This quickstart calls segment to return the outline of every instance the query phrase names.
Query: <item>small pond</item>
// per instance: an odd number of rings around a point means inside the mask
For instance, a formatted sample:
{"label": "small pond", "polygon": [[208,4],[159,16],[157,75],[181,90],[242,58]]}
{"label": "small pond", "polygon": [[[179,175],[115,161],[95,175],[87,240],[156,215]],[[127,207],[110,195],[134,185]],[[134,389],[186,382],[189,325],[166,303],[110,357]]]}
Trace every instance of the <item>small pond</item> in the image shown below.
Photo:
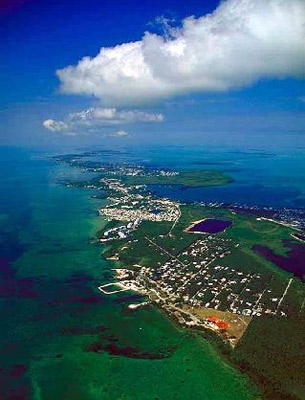
{"label": "small pond", "polygon": [[233,222],[224,220],[212,219],[207,218],[192,225],[188,228],[188,232],[211,233],[217,233],[222,232],[227,228],[233,224],[231,223]]}

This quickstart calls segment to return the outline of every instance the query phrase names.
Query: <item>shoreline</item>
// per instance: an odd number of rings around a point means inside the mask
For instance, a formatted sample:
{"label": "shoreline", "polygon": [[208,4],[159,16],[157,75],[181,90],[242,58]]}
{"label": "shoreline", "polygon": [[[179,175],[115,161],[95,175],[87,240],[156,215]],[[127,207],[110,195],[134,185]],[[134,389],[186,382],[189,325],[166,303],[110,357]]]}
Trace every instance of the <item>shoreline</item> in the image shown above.
{"label": "shoreline", "polygon": [[[228,318],[228,313],[209,308],[204,308],[204,307],[192,310],[192,308],[188,306],[181,308],[169,303],[153,289],[147,289],[136,284],[136,282],[132,280],[117,280],[117,281],[105,284],[98,287],[101,292],[106,295],[111,295],[126,291],[133,291],[145,296],[150,300],[144,303],[154,305],[162,310],[168,318],[174,320],[176,324],[183,328],[190,328],[197,332],[201,332],[205,330],[212,331],[222,342],[225,346],[228,345],[233,349],[246,331],[251,321],[252,317],[246,317],[235,314],[230,315],[229,317],[235,321],[239,320],[245,327],[237,337],[229,333],[231,331],[235,331],[235,326],[231,329],[229,324],[225,322]],[[117,286],[121,287],[121,290],[108,291],[103,289],[112,286]],[[113,269],[119,277],[122,271],[126,272],[126,269]],[[136,309],[142,305],[133,305],[132,309]],[[229,325],[224,332],[223,330],[224,324]],[[212,314],[218,315],[218,317],[212,316]],[[199,314],[207,314],[204,316]]]}

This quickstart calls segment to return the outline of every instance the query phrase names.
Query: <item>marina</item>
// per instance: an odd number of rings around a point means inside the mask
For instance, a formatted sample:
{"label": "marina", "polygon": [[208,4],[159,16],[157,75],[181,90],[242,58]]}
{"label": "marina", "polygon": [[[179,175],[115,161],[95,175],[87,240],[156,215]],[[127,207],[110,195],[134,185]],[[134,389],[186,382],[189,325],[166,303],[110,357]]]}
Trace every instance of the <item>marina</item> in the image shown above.
{"label": "marina", "polygon": [[[103,293],[107,295],[110,295],[122,292],[129,290],[124,284],[123,282],[112,282],[114,283],[109,283],[99,286],[98,289]],[[107,290],[108,289],[110,290]]]}

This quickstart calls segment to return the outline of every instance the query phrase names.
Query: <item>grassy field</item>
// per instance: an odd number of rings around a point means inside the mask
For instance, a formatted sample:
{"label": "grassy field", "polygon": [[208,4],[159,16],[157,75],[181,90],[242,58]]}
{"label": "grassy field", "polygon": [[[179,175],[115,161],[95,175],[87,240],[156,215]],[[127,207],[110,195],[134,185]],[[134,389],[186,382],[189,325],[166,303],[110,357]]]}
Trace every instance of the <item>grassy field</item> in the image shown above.
{"label": "grassy field", "polygon": [[242,337],[246,329],[252,318],[245,316],[240,316],[231,313],[213,309],[205,308],[204,307],[200,308],[191,308],[188,306],[184,306],[183,309],[190,311],[199,318],[205,319],[211,316],[216,316],[221,320],[229,324],[229,328],[227,328],[228,334],[235,336],[237,341]]}
{"label": "grassy field", "polygon": [[166,262],[169,257],[168,255],[159,251],[146,240],[144,236],[148,236],[151,238],[160,237],[158,236],[167,234],[172,224],[165,221],[156,223],[149,221],[144,221],[134,233],[132,239],[125,241],[117,241],[111,242],[104,253],[104,257],[110,257],[119,252],[119,265],[123,267],[127,267],[132,269],[134,264],[138,264],[149,267],[156,266],[160,263]]}
{"label": "grassy field", "polygon": [[227,213],[229,218],[233,220],[233,226],[224,233],[225,236],[237,241],[242,242],[243,247],[247,247],[249,248],[256,244],[270,247],[276,254],[283,255],[287,254],[288,249],[283,246],[282,240],[291,239],[290,235],[293,231],[292,229],[269,221],[261,220],[257,220],[255,217],[242,214],[234,214],[228,210]]}

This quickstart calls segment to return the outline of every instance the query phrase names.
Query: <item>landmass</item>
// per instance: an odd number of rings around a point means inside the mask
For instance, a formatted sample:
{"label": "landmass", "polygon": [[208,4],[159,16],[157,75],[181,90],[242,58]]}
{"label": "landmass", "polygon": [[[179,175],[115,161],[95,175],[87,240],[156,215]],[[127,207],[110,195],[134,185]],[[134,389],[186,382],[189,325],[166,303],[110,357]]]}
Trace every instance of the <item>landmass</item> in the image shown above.
{"label": "landmass", "polygon": [[[303,342],[305,335],[305,291],[304,287],[305,267],[300,264],[296,270],[292,251],[296,249],[298,257],[303,257],[305,253],[302,212],[300,218],[289,211],[249,209],[233,205],[215,204],[187,204],[155,196],[147,186],[153,184],[178,184],[186,186],[229,184],[232,179],[217,171],[191,171],[155,170],[139,165],[93,163],[73,155],[73,158],[57,159],[99,174],[98,178],[83,182],[68,183],[69,186],[87,187],[103,193],[107,200],[105,205],[98,210],[99,214],[108,221],[104,229],[98,232],[96,240],[103,245],[103,257],[113,261],[115,280],[99,287],[101,295],[109,295],[126,290],[138,291],[181,325],[190,329],[195,329],[213,341],[232,363],[256,380],[265,399],[305,399],[305,371],[304,367],[305,349]],[[267,257],[261,248],[267,249],[274,257]],[[285,269],[281,268],[279,260],[285,260]]]}
{"label": "landmass", "polygon": [[159,174],[149,175],[151,176],[139,175],[127,176],[123,178],[123,182],[128,185],[181,185],[187,187],[217,186],[227,184],[232,182],[234,180],[232,178],[222,172],[218,171],[208,170],[204,171],[197,170],[193,171],[182,171],[176,172],[168,171],[164,171]]}

